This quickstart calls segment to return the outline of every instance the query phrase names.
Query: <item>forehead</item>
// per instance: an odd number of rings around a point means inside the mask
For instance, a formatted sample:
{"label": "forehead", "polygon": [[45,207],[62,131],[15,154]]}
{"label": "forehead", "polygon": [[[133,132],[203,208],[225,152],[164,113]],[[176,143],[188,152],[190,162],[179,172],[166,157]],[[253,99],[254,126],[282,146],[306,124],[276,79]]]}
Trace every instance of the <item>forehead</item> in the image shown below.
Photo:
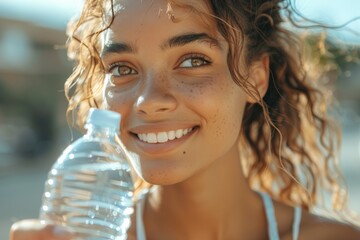
{"label": "forehead", "polygon": [[205,1],[199,0],[195,1],[189,0],[176,1],[158,0],[118,0],[113,6],[115,17],[110,29],[109,28],[105,35],[105,40],[115,40],[119,38],[122,40],[128,38],[134,40],[134,37],[147,34],[150,37],[155,34],[161,35],[173,33],[187,29],[187,31],[192,32],[202,31],[206,30],[210,35],[217,36],[216,25],[210,18],[211,13],[209,8]]}
{"label": "forehead", "polygon": [[105,0],[104,4],[105,8],[111,12],[112,7],[115,13],[124,12],[137,11],[142,9],[149,10],[152,8],[159,10],[159,13],[163,12],[166,13],[178,8],[191,8],[203,12],[211,11],[209,6],[209,2],[206,0]]}

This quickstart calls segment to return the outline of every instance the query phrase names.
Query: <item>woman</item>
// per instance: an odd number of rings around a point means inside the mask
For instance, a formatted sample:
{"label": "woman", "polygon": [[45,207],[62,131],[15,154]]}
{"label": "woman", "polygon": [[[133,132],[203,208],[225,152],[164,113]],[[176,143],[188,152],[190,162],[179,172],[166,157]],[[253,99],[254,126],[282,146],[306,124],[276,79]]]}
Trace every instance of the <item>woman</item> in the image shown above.
{"label": "woman", "polygon": [[[79,64],[65,85],[70,103],[68,111],[77,114],[77,123],[81,128],[85,116],[90,107],[107,108],[122,114],[121,139],[133,156],[132,165],[139,178],[138,190],[149,189],[138,194],[137,206],[129,232],[129,239],[330,239],[360,239],[360,231],[354,226],[309,213],[321,200],[319,196],[326,185],[334,197],[333,208],[338,211],[344,208],[344,196],[340,190],[339,174],[334,155],[335,149],[333,139],[326,136],[335,132],[326,115],[325,98],[307,76],[299,54],[299,45],[293,34],[284,28],[282,7],[286,13],[286,3],[279,0],[225,1],[171,0],[125,0],[112,2],[88,0],[85,4],[81,17],[70,24],[69,53]],[[71,236],[60,228],[31,219],[14,224],[10,239],[66,239]]]}

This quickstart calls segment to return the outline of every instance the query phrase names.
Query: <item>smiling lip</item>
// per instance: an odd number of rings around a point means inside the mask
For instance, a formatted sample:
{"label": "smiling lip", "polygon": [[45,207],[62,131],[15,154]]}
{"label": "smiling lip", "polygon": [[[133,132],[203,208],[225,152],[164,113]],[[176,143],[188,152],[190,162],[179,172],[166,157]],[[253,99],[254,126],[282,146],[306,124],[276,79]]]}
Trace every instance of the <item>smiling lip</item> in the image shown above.
{"label": "smiling lip", "polygon": [[198,127],[195,126],[193,127],[177,128],[172,130],[162,131],[158,131],[150,130],[138,132],[139,133],[132,132],[132,136],[135,141],[136,145],[143,151],[150,154],[158,154],[167,152],[172,150],[178,147],[193,135],[197,131]]}

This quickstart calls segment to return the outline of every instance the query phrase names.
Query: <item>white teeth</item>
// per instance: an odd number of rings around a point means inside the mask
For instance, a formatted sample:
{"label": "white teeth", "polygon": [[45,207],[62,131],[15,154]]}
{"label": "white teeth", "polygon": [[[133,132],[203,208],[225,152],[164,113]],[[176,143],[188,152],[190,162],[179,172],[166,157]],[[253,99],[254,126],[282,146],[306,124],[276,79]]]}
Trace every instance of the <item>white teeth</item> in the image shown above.
{"label": "white teeth", "polygon": [[192,131],[192,128],[186,128],[188,129],[183,129],[173,130],[166,132],[151,133],[147,133],[137,134],[138,138],[143,141],[149,143],[164,143],[168,141],[174,140],[176,138],[178,139],[184,136]]}
{"label": "white teeth", "polygon": [[167,132],[161,132],[157,134],[157,141],[161,143],[166,142],[168,141],[168,137],[166,133]]}
{"label": "white teeth", "polygon": [[174,140],[175,138],[175,131],[169,131],[168,134],[168,139],[170,140]]}
{"label": "white teeth", "polygon": [[183,130],[179,130],[181,129],[177,130],[176,130],[175,134],[176,138],[181,138],[183,135]]}
{"label": "white teeth", "polygon": [[150,143],[156,143],[157,141],[157,137],[155,133],[151,133],[147,134],[147,141]]}

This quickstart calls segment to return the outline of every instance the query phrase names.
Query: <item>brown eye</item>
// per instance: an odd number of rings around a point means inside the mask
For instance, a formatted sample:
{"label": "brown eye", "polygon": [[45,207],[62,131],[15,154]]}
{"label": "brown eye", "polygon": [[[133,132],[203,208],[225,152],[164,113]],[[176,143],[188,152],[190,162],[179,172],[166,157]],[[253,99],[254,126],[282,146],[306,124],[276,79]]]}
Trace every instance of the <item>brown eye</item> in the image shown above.
{"label": "brown eye", "polygon": [[137,73],[134,69],[128,66],[124,65],[119,65],[115,64],[115,65],[110,67],[109,73],[110,73],[112,77],[119,77],[128,75],[132,75]]}
{"label": "brown eye", "polygon": [[184,59],[179,66],[179,67],[184,68],[194,68],[203,66],[208,65],[211,63],[209,60],[207,60],[205,56],[196,54],[193,54],[189,56],[185,56]]}
{"label": "brown eye", "polygon": [[196,58],[192,59],[191,60],[191,65],[195,67],[200,66],[206,64],[206,61],[202,59]]}

